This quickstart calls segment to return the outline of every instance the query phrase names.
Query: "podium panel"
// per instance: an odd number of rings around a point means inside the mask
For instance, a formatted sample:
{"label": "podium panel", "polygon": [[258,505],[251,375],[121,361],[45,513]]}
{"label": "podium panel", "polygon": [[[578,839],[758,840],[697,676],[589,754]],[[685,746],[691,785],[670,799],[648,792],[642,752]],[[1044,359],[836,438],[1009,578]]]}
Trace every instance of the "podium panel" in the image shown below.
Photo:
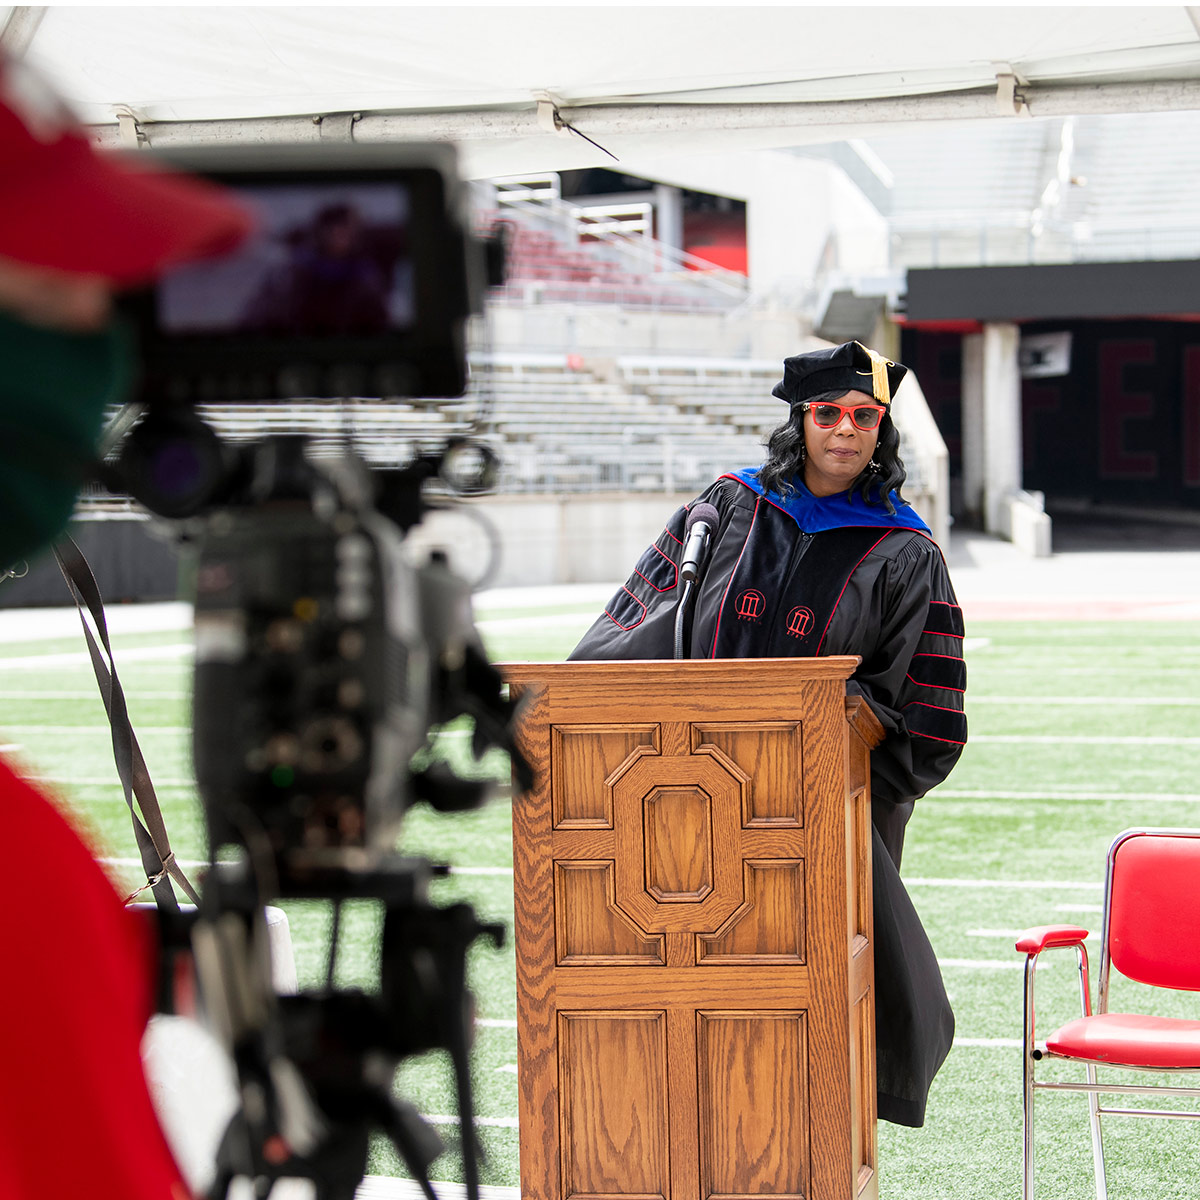
{"label": "podium panel", "polygon": [[509,665],[503,668],[513,694],[523,698],[520,746],[539,774],[536,788],[513,803],[522,1200],[853,1200],[876,1197],[874,1023],[871,939],[869,749],[883,732],[863,701],[844,698],[856,658]]}

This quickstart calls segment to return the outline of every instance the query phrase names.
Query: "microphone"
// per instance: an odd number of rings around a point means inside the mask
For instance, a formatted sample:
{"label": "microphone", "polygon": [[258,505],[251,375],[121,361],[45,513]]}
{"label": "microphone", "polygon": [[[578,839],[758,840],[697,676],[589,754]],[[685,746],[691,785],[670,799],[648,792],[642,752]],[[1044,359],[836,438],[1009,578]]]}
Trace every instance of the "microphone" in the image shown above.
{"label": "microphone", "polygon": [[680,568],[680,580],[685,583],[694,582],[699,574],[700,565],[706,552],[710,537],[717,527],[720,517],[718,510],[711,504],[702,502],[694,505],[689,512],[685,528],[685,546]]}

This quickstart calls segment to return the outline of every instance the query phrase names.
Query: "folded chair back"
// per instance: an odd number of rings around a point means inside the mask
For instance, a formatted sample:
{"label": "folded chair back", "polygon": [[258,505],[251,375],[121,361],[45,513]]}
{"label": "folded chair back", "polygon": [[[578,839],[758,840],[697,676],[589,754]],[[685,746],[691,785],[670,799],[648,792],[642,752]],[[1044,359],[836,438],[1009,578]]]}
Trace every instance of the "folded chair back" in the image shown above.
{"label": "folded chair back", "polygon": [[[1145,984],[1176,989],[1200,990],[1200,837],[1167,830],[1133,831],[1113,845],[1110,852],[1104,955],[1123,976]],[[1102,961],[1100,985],[1101,1012],[1105,1007],[1108,961]]]}

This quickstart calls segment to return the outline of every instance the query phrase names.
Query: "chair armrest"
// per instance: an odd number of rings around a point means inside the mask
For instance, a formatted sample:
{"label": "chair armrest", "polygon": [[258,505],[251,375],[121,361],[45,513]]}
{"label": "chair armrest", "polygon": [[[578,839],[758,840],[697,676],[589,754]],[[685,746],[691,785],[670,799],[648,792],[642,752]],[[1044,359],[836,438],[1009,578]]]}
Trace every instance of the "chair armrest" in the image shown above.
{"label": "chair armrest", "polygon": [[1073,925],[1048,925],[1027,929],[1016,940],[1015,949],[1030,956],[1049,948],[1074,946],[1081,944],[1087,938],[1089,931]]}

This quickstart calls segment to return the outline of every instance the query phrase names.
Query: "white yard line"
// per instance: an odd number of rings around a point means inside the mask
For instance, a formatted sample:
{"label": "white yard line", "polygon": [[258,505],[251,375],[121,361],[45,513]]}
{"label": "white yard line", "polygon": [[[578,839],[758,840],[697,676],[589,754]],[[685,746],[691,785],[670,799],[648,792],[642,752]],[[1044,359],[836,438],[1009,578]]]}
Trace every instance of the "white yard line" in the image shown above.
{"label": "white yard line", "polygon": [[[1015,942],[1024,930],[974,929],[965,931],[965,936],[975,938],[999,938]],[[1098,934],[1089,933],[1086,940],[1092,942],[1098,941]]]}
{"label": "white yard line", "polygon": [[[474,1125],[491,1127],[516,1129],[519,1125],[516,1117],[481,1117],[477,1116],[474,1120]],[[460,1118],[455,1114],[421,1114],[424,1120],[434,1125],[460,1125]]]}
{"label": "white yard line", "polygon": [[[902,877],[906,887],[954,888],[967,889],[1005,889],[1030,891],[1061,890],[1098,890],[1103,885],[1098,881],[1071,882],[1056,880],[998,880],[963,878]],[[513,872],[511,867],[452,867],[451,874],[486,877],[511,877]]]}
{"label": "white yard line", "polygon": [[[141,869],[143,865],[140,859],[106,856],[97,857],[96,861],[105,866],[136,868]],[[209,860],[188,860],[176,858],[176,863],[185,870],[202,868],[210,866]]]}
{"label": "white yard line", "polygon": [[940,787],[923,798],[922,802],[940,799],[968,799],[1078,801],[1151,802],[1200,803],[1200,793],[1148,792],[1117,792],[1082,789],[1051,791],[1006,791],[987,789],[957,789]]}
{"label": "white yard line", "polygon": [[[956,968],[972,970],[1023,970],[1025,965],[1024,957],[1018,957],[1014,951],[1014,960],[985,960],[937,957],[937,962],[941,969]],[[1050,962],[1038,964],[1043,967],[1054,965]]]}
{"label": "white yard line", "polygon": [[[450,867],[451,875],[461,875],[511,877],[513,873],[512,868],[498,867]],[[136,858],[101,857],[96,860],[105,865],[120,867],[142,867],[141,860]],[[189,860],[177,859],[178,864],[186,869],[206,867],[210,865],[208,860]]]}
{"label": "white yard line", "polygon": [[527,629],[555,628],[559,629],[577,626],[581,633],[586,631],[599,614],[602,605],[585,613],[574,613],[492,618],[476,616],[476,627],[483,633],[515,632]]}
{"label": "white yard line", "polygon": [[[105,786],[109,785],[120,786],[120,781],[115,773],[110,776],[75,776],[39,774],[25,776],[29,781],[64,786]],[[164,778],[154,777],[152,781],[156,789],[192,789],[196,787],[195,779],[185,778]]]}
{"label": "white yard line", "polygon": [[902,877],[906,887],[956,888],[973,889],[1005,889],[1035,891],[1050,890],[1099,890],[1103,885],[1098,881],[1087,881],[1073,882],[1057,880],[994,880],[958,878]]}
{"label": "white yard line", "polygon": [[[109,631],[114,637],[162,632],[188,633],[193,626],[193,606],[189,603],[178,601],[112,605],[106,609],[105,619]],[[0,643],[8,643],[81,636],[81,620],[78,612],[72,604],[31,609],[7,609],[0,612]]]}
{"label": "white yard line", "polygon": [[[51,666],[62,666],[91,665],[91,659],[86,651],[27,655],[0,659],[0,669],[43,668]],[[190,642],[159,646],[118,649],[115,655],[118,671],[124,663],[169,659],[181,659],[192,655],[194,648]]]}
{"label": "white yard line", "polygon": [[[111,737],[111,726],[106,724],[67,725],[60,724],[3,724],[4,733],[19,734],[36,734],[59,733],[67,735],[72,734],[104,734]],[[178,737],[183,734],[191,732],[191,725],[146,725],[138,725],[136,732],[139,738],[152,734],[168,733]]]}
{"label": "white yard line", "polygon": [[[424,1200],[425,1194],[414,1180],[389,1177],[365,1176],[355,1192],[355,1200]],[[481,1185],[479,1189],[480,1200],[520,1200],[520,1188]],[[466,1193],[465,1185],[458,1183],[433,1181],[432,1185],[439,1200],[465,1200]]]}
{"label": "white yard line", "polygon": [[1034,745],[1179,746],[1200,745],[1200,737],[1156,735],[1144,736],[1066,735],[1035,735],[1025,734],[1003,735],[971,734],[969,743],[1025,745]]}
{"label": "white yard line", "polygon": [[[1200,736],[1169,736],[1035,735],[1031,734],[1001,735],[973,734],[970,740],[972,744],[1041,745],[1058,745],[1185,746],[1200,745]],[[98,724],[76,725],[46,724],[6,724],[3,731],[15,735],[25,733],[110,733],[110,726]],[[191,732],[191,725],[146,725],[139,728],[139,736],[149,733],[171,733],[177,735]],[[449,741],[468,737],[468,731],[459,730],[440,735]]]}
{"label": "white yard line", "polygon": [[[0,687],[0,701],[9,700],[93,700],[98,698],[98,689],[94,686],[89,689],[65,690],[16,690]],[[153,691],[137,688],[134,692],[134,699],[186,699],[190,694],[190,689],[178,689],[167,691],[157,690]]]}
{"label": "white yard line", "polygon": [[1001,696],[973,695],[968,691],[966,697],[967,705],[1012,705],[1033,707],[1048,704],[1087,706],[1101,706],[1115,709],[1140,706],[1149,707],[1200,707],[1200,697],[1131,697],[1122,695],[1110,696]]}

